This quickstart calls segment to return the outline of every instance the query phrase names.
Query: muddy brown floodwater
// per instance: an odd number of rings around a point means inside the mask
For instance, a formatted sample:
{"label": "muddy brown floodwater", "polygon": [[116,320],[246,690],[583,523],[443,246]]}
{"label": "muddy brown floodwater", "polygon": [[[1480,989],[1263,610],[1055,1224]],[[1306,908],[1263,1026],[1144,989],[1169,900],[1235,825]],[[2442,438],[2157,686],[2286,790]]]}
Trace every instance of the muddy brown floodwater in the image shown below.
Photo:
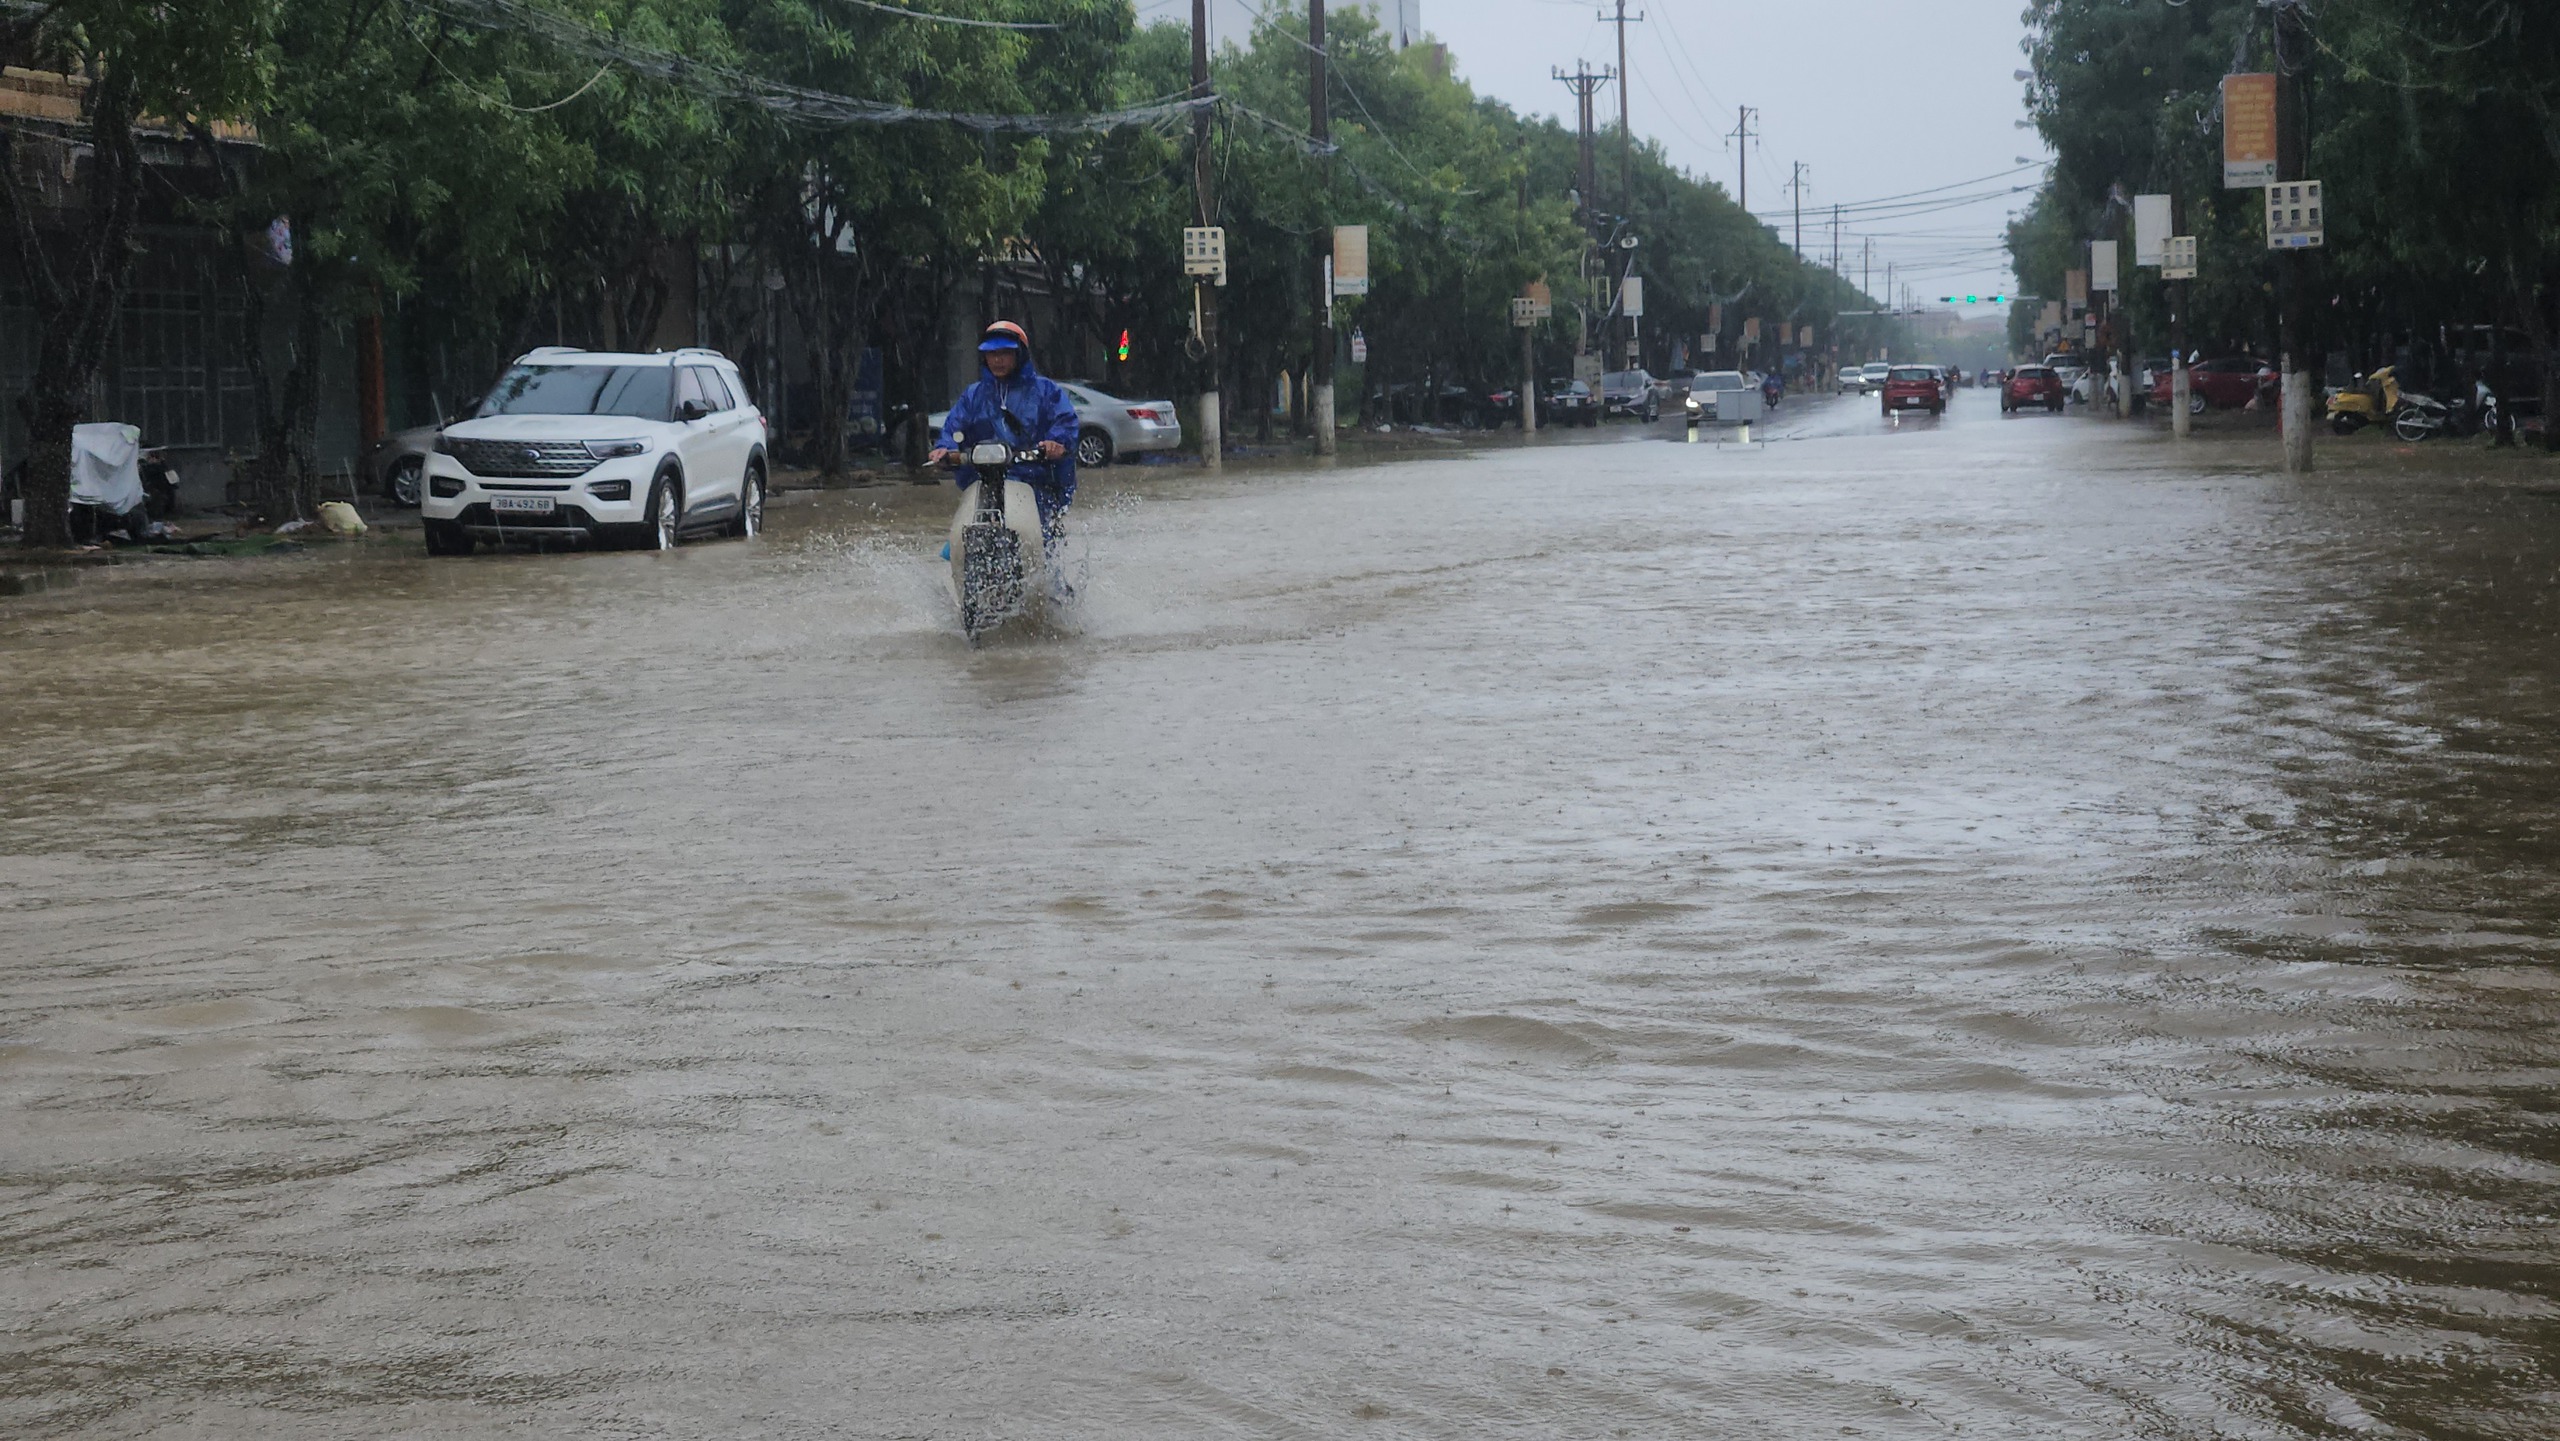
{"label": "muddy brown floodwater", "polygon": [[2267,473],[2273,441],[2168,440],[2082,417],[2005,420],[1973,393],[1945,421],[1885,430],[1863,404],[1796,409],[1757,453],[1607,436],[1379,467],[1207,479],[1123,470],[1082,507],[1080,606],[1055,633],[963,648],[932,556],[947,499],[909,489],[791,497],[766,538],[661,555],[418,557],[388,546],[130,569],[0,609],[0,1433],[13,1437],[1532,1438],[2560,1437],[2555,824],[2560,477],[2521,461],[2348,451],[2308,483]]}

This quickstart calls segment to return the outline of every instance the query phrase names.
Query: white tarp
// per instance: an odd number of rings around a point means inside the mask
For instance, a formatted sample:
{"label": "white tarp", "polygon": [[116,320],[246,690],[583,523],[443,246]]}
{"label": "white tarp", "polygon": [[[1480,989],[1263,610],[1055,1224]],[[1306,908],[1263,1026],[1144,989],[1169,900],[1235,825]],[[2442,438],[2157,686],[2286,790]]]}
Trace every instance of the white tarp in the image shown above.
{"label": "white tarp", "polygon": [[141,509],[146,500],[138,468],[140,430],[135,426],[118,423],[88,423],[73,427],[71,502],[99,507],[117,515]]}

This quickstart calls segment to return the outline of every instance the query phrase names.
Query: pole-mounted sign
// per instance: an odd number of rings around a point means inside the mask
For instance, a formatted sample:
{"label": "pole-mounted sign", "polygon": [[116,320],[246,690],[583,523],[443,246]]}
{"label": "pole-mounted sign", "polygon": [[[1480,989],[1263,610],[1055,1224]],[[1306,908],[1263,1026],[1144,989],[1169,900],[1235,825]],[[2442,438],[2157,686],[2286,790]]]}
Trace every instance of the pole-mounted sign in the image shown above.
{"label": "pole-mounted sign", "polygon": [[2172,228],[2172,197],[2164,193],[2134,196],[2134,264],[2138,267],[2157,267],[2164,264],[2163,250]]}
{"label": "pole-mounted sign", "polygon": [[2224,76],[2222,92],[2224,131],[2224,188],[2257,188],[2273,184],[2278,179],[2279,135],[2278,78],[2273,74],[2237,74]]}
{"label": "pole-mounted sign", "polygon": [[2325,244],[2325,226],[2321,181],[2279,181],[2268,186],[2266,192],[2268,247],[2272,250],[2323,248]]}
{"label": "pole-mounted sign", "polygon": [[2198,277],[2198,242],[2195,236],[2169,237],[2165,244],[2161,277],[2166,280],[2191,280]]}
{"label": "pole-mounted sign", "polygon": [[1363,225],[1334,226],[1334,247],[1333,294],[1344,297],[1366,297],[1370,288],[1369,245],[1368,227]]}
{"label": "pole-mounted sign", "polygon": [[1185,227],[1183,233],[1185,276],[1209,278],[1219,287],[1227,284],[1227,266],[1224,227]]}

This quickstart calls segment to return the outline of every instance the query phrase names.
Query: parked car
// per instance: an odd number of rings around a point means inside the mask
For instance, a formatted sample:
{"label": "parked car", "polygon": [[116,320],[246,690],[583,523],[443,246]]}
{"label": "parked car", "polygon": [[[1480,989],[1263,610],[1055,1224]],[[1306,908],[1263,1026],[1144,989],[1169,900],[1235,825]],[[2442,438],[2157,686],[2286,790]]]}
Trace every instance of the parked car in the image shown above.
{"label": "parked car", "polygon": [[1545,382],[1542,417],[1545,424],[1553,426],[1596,426],[1600,421],[1599,399],[1589,385],[1579,380],[1559,377]]}
{"label": "parked car", "polygon": [[737,368],[718,352],[699,348],[638,355],[546,346],[525,354],[499,378],[473,416],[447,425],[425,460],[422,511],[429,554],[466,555],[478,541],[526,540],[585,542],[632,538],[672,550],[690,533],[718,530],[743,537],[759,533],[764,506],[769,425],[750,399]]}
{"label": "parked car", "polygon": [[1601,378],[1600,389],[1603,416],[1624,415],[1650,423],[1658,420],[1660,415],[1660,397],[1653,377],[1646,371],[1638,369],[1604,374]]}
{"label": "parked car", "polygon": [[377,492],[397,506],[412,508],[419,506],[426,458],[432,451],[442,425],[427,425],[396,432],[383,438],[364,455],[361,472]]}
{"label": "parked car", "polygon": [[[2275,371],[2264,363],[2245,356],[2212,359],[2189,365],[2189,412],[2200,415],[2208,409],[2239,409],[2272,392],[2276,379]],[[2165,369],[2160,372],[2150,388],[2151,403],[2165,407],[2172,403],[2173,375]]]}
{"label": "parked car", "polygon": [[1881,410],[1887,416],[1906,410],[1924,410],[1933,415],[1942,414],[1946,403],[1943,376],[1936,367],[1921,365],[1898,365],[1890,368],[1882,391]]}
{"label": "parked car", "polygon": [[2054,368],[2042,365],[2026,365],[2011,371],[2002,388],[2001,406],[2003,413],[2012,413],[2030,406],[2037,406],[2053,412],[2063,411],[2066,403],[2066,391],[2059,374]]}
{"label": "parked car", "polygon": [[1111,396],[1082,381],[1059,381],[1078,412],[1079,434],[1076,452],[1078,466],[1095,469],[1109,464],[1118,456],[1179,450],[1183,443],[1183,430],[1172,400],[1129,400]]}
{"label": "parked car", "polygon": [[[1078,466],[1094,469],[1112,463],[1119,455],[1172,451],[1181,448],[1183,432],[1173,401],[1132,401],[1110,396],[1081,381],[1058,381],[1079,415],[1079,435],[1076,452]],[[925,420],[930,432],[938,437],[949,413],[946,408],[930,413]]]}

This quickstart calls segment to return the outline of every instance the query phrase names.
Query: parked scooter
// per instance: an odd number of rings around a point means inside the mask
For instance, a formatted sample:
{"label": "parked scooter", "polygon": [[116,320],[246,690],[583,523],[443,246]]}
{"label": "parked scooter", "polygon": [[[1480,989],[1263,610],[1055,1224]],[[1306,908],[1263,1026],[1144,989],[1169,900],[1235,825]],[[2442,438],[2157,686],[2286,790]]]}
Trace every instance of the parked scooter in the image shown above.
{"label": "parked scooter", "polygon": [[2369,424],[2381,423],[2394,419],[2401,412],[2403,397],[2396,379],[2396,367],[2385,366],[2372,372],[2362,385],[2337,389],[2329,396],[2328,421],[2334,434],[2351,435]]}
{"label": "parked scooter", "polygon": [[954,593],[969,644],[975,648],[986,633],[1017,617],[1036,618],[1050,597],[1052,586],[1038,502],[1030,484],[1010,478],[1010,467],[1046,463],[1036,445],[1019,449],[990,440],[949,455],[945,465],[975,467],[979,478],[964,489],[950,529],[948,549]]}
{"label": "parked scooter", "polygon": [[2483,382],[2476,382],[2472,397],[2447,401],[2412,392],[2404,392],[2392,420],[2394,434],[2403,441],[2414,443],[2441,436],[2469,437],[2497,424],[2497,399]]}

